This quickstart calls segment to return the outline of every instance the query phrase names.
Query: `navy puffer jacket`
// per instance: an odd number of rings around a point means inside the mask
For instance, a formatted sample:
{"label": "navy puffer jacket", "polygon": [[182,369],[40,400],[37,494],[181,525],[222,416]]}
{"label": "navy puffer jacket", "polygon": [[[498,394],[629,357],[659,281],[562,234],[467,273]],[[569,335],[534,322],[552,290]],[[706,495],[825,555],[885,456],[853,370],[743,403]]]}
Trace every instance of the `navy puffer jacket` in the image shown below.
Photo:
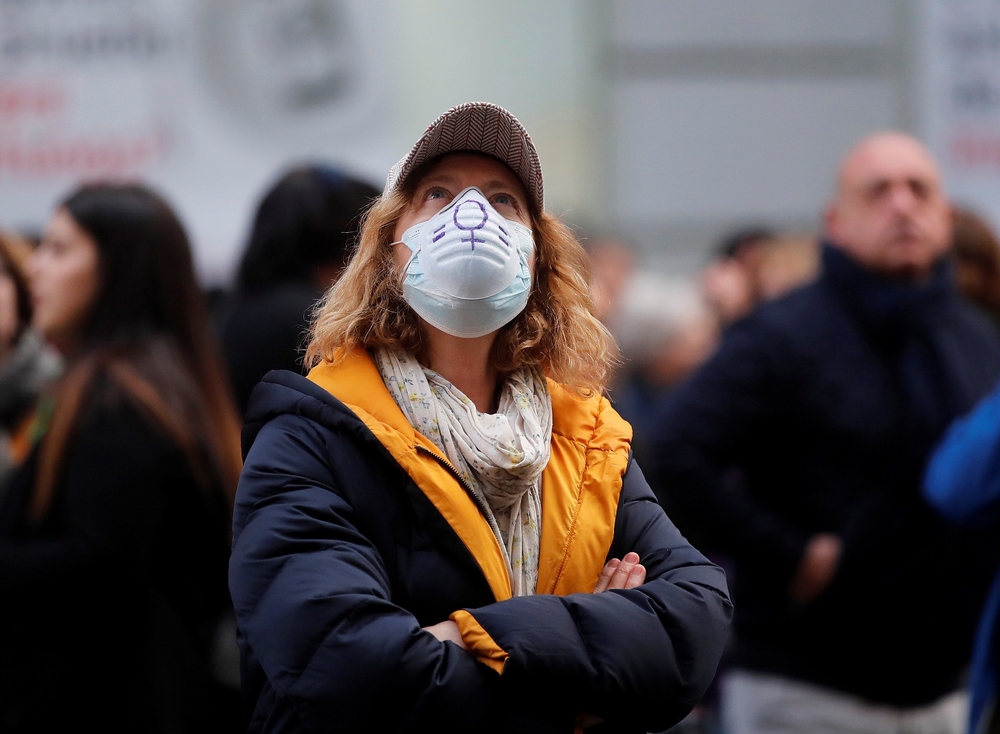
{"label": "navy puffer jacket", "polygon": [[[375,434],[385,411],[387,394],[369,359],[363,357],[338,398],[312,381],[289,372],[270,372],[253,394],[244,435],[245,466],[238,490],[230,581],[239,627],[245,702],[252,732],[501,731],[572,731],[578,714],[587,713],[605,719],[604,731],[661,731],[688,714],[711,682],[728,633],[731,608],[723,572],[690,546],[667,519],[634,463],[614,477],[606,449],[566,440],[557,451],[558,419],[554,428],[554,458],[582,468],[580,485],[570,488],[570,523],[564,539],[553,545],[559,498],[543,493],[542,567],[551,566],[554,593],[506,599],[485,554],[462,539],[472,537],[449,505],[413,479],[422,466],[439,466],[424,449],[395,456]],[[646,584],[633,590],[557,595],[575,575],[591,588],[606,559],[637,551],[648,571]],[[459,610],[466,610],[462,631],[497,653],[491,662],[420,629],[447,619]],[[617,486],[621,490],[609,516],[586,521],[604,491],[586,487]],[[605,520],[610,527],[599,557],[586,558]],[[566,550],[558,559],[545,557],[547,546]],[[596,398],[589,402],[608,412],[607,401]],[[408,474],[399,463],[419,462]],[[600,434],[601,418],[586,430]],[[367,413],[356,403],[378,404]]]}

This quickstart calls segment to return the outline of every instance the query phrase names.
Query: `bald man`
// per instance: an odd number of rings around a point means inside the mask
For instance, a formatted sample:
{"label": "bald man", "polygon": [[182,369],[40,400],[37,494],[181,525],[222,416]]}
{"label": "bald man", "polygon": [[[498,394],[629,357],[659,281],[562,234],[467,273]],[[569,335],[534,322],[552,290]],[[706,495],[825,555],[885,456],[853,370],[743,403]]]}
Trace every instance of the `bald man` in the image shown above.
{"label": "bald man", "polygon": [[883,132],[864,139],[847,153],[838,171],[835,194],[826,211],[822,272],[817,281],[764,306],[730,328],[715,356],[671,397],[660,416],[649,472],[661,502],[693,520],[734,569],[735,639],[720,684],[726,734],[817,732],[962,732],[964,712],[961,679],[969,658],[976,619],[997,561],[1000,542],[984,533],[955,530],[941,521],[920,501],[920,480],[927,457],[947,425],[989,391],[1000,376],[1000,346],[994,329],[962,301],[954,287],[947,257],[952,215],[934,160],[920,142],[899,132]]}
{"label": "bald man", "polygon": [[951,238],[952,212],[942,189],[937,165],[923,145],[909,135],[888,132],[873,135],[861,141],[845,157],[838,172],[836,196],[827,209],[825,219],[826,229],[831,242],[868,270],[892,280],[918,282],[929,277],[935,265],[947,251]]}

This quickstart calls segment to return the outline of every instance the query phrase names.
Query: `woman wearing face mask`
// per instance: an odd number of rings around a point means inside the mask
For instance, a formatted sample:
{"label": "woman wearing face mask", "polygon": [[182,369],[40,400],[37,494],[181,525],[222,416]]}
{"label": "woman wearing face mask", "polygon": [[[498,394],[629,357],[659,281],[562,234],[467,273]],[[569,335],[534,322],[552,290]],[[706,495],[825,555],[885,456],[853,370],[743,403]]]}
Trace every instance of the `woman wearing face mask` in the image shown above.
{"label": "woman wearing face mask", "polygon": [[586,277],[585,254],[564,224],[543,209],[541,172],[533,145],[518,121],[495,105],[474,102],[454,108],[435,121],[391,173],[381,198],[366,214],[356,255],[319,309],[307,358],[314,366],[308,377],[271,372],[253,394],[244,435],[246,462],[237,495],[230,580],[240,632],[244,697],[251,731],[567,731],[600,723],[608,731],[660,731],[691,710],[711,680],[725,640],[731,610],[723,574],[688,544],[666,518],[629,455],[630,430],[600,394],[617,356],[612,340],[594,316]]}
{"label": "woman wearing face mask", "polygon": [[225,693],[212,682],[211,649],[217,625],[229,606],[226,582],[229,542],[229,507],[240,467],[237,418],[212,341],[185,234],[175,215],[161,199],[141,186],[93,184],[75,191],[56,211],[28,265],[35,327],[65,355],[67,370],[38,406],[30,435],[37,439],[25,463],[12,478],[0,517],[0,732],[70,731],[94,726],[101,731],[143,732],[223,730]]}

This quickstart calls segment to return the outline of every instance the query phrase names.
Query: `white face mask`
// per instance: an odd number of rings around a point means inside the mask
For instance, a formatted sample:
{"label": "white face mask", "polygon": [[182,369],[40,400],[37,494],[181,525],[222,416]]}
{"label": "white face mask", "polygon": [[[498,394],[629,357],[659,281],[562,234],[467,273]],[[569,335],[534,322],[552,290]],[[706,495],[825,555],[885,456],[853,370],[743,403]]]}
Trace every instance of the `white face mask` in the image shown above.
{"label": "white face mask", "polygon": [[458,194],[451,203],[428,220],[408,228],[402,235],[402,242],[412,251],[403,284],[403,297],[416,313],[433,326],[453,336],[472,338],[489,334],[515,318],[526,307],[531,285],[529,260],[534,247],[531,229],[506,219],[497,212],[478,188],[469,187]]}

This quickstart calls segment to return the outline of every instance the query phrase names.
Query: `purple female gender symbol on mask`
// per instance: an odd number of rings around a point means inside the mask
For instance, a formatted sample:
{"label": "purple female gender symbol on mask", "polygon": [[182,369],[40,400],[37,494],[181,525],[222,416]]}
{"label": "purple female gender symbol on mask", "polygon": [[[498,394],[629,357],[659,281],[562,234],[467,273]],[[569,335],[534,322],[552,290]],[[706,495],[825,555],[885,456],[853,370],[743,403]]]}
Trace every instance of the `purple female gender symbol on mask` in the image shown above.
{"label": "purple female gender symbol on mask", "polygon": [[[453,214],[453,220],[455,225],[458,229],[469,233],[469,239],[461,238],[460,242],[470,242],[472,251],[474,251],[476,242],[485,243],[485,239],[476,237],[476,231],[484,228],[488,220],[488,214],[483,204],[474,200],[468,200],[462,202],[455,207]],[[474,226],[464,226],[459,220],[459,213],[462,207],[468,204],[472,204],[480,208],[482,219]]]}

